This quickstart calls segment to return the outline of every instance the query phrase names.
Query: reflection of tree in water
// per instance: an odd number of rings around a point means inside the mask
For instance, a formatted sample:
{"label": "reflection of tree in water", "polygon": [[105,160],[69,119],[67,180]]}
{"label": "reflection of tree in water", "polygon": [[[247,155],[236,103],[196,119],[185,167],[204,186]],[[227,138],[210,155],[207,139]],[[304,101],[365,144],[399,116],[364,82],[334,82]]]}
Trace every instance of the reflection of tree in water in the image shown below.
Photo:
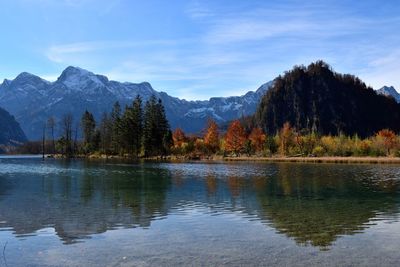
{"label": "reflection of tree in water", "polygon": [[[49,226],[53,227],[62,240],[68,244],[97,233],[101,233],[116,227],[148,227],[153,220],[167,213],[165,206],[166,191],[168,190],[170,179],[168,172],[162,169],[126,166],[112,166],[93,164],[71,163],[70,167],[62,164],[62,172],[56,176],[43,176],[21,175],[16,179],[16,184],[10,192],[10,197],[4,201],[0,201],[0,219],[7,222],[1,227],[12,227],[17,235],[33,234],[38,230]],[[10,179],[0,179],[0,181],[7,181]]]}
{"label": "reflection of tree in water", "polygon": [[206,179],[205,177],[206,187],[208,195],[215,195],[217,191],[217,181],[216,177],[211,175],[207,175]]}
{"label": "reflection of tree in water", "polygon": [[104,187],[112,189],[109,192],[112,197],[114,206],[122,204],[125,207],[129,207],[132,212],[132,214],[140,226],[145,227],[150,226],[150,222],[157,216],[166,215],[167,212],[164,206],[166,196],[166,192],[170,184],[170,178],[167,171],[159,169],[153,169],[152,171],[144,173],[143,169],[133,177],[126,177],[119,175],[115,175],[115,177],[109,177]]}
{"label": "reflection of tree in water", "polygon": [[237,196],[238,198],[240,194],[244,187],[244,182],[245,182],[242,178],[235,176],[229,176],[227,182],[228,187],[232,196],[236,198]]}
{"label": "reflection of tree in water", "polygon": [[0,179],[0,201],[2,198],[7,192],[9,190],[13,187],[12,186],[11,182],[4,179],[1,179],[1,176]]}
{"label": "reflection of tree in water", "polygon": [[319,168],[315,166],[301,166],[281,164],[279,174],[269,178],[263,188],[257,179],[253,180],[257,195],[261,205],[260,216],[268,221],[278,232],[283,233],[292,238],[299,244],[309,244],[327,249],[340,235],[351,235],[359,232],[371,225],[370,220],[385,211],[388,215],[393,214],[396,207],[396,192],[399,184],[393,180],[376,183],[372,186],[361,179],[353,172],[340,171],[330,168]]}
{"label": "reflection of tree in water", "polygon": [[366,166],[350,167],[343,165],[281,164],[267,165],[228,165],[220,170],[215,166],[193,176],[190,172],[171,171],[158,165],[107,165],[81,161],[71,162],[55,161],[54,166],[59,168],[60,172],[46,175],[27,173],[12,177],[0,177],[0,221],[6,221],[1,227],[12,227],[16,235],[33,234],[38,230],[49,226],[54,228],[61,239],[66,243],[71,243],[117,227],[149,227],[153,220],[162,218],[174,210],[190,208],[192,204],[201,205],[221,213],[240,211],[258,218],[301,244],[308,244],[325,248],[332,244],[340,235],[350,235],[364,230],[373,218],[397,213],[397,198],[399,185],[395,172],[382,167],[382,173],[377,166],[369,170]]}

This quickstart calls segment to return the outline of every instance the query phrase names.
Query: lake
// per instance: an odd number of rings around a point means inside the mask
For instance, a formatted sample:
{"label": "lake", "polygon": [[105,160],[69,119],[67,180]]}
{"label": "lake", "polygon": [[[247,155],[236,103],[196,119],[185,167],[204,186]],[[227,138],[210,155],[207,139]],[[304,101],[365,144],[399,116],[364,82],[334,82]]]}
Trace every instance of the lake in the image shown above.
{"label": "lake", "polygon": [[162,163],[158,162],[135,163],[98,161],[41,159],[33,157],[0,157],[0,266],[225,266],[400,266],[400,260],[400,208],[400,165],[268,163],[237,163],[215,162]]}

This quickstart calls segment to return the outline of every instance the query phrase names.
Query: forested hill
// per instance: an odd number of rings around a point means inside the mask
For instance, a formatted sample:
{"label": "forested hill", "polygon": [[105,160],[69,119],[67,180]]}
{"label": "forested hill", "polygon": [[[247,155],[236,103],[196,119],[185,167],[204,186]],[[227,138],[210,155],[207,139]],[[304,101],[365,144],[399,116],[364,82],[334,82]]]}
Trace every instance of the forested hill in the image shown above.
{"label": "forested hill", "polygon": [[400,105],[394,99],[379,95],[371,88],[366,86],[360,79],[352,75],[335,73],[329,65],[322,61],[318,61],[309,65],[308,67],[298,66],[275,79],[273,86],[263,97],[254,117],[255,123],[261,126],[268,134],[274,134],[287,122],[297,129],[314,130],[321,134],[330,134],[335,135],[341,133],[349,135],[357,134],[361,136],[367,136],[375,134],[379,130],[386,128],[399,132],[400,128]]}
{"label": "forested hill", "polygon": [[20,126],[16,121],[14,117],[10,115],[7,111],[1,108],[0,109],[0,152],[4,152],[4,149],[10,146],[12,146],[20,144],[26,141],[27,141],[26,137]]}

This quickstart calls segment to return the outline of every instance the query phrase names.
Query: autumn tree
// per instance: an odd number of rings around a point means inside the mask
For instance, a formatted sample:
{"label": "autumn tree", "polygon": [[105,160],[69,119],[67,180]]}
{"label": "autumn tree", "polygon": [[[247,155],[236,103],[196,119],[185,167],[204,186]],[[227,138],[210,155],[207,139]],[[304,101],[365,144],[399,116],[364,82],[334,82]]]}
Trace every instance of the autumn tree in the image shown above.
{"label": "autumn tree", "polygon": [[384,130],[380,130],[377,134],[376,137],[382,139],[383,143],[384,146],[387,152],[387,155],[390,155],[391,149],[395,148],[395,147],[397,144],[396,136],[394,132],[388,129],[382,129]]}
{"label": "autumn tree", "polygon": [[219,134],[218,127],[217,123],[213,120],[209,120],[208,123],[205,135],[204,136],[204,144],[210,152],[214,153],[218,151],[219,149]]}
{"label": "autumn tree", "polygon": [[243,150],[246,140],[246,136],[245,131],[239,120],[235,120],[230,124],[226,134],[225,141],[225,149],[229,152],[234,152],[235,154],[239,153]]}
{"label": "autumn tree", "polygon": [[185,135],[185,134],[181,128],[176,128],[172,135],[174,147],[177,148],[182,148],[187,139]]}
{"label": "autumn tree", "polygon": [[289,122],[285,122],[283,126],[279,133],[280,143],[281,154],[286,155],[289,153],[289,149],[293,142],[293,138],[294,134]]}
{"label": "autumn tree", "polygon": [[250,140],[253,151],[258,152],[262,151],[263,149],[266,138],[266,136],[261,128],[257,127],[255,128],[253,128],[250,134],[248,139]]}

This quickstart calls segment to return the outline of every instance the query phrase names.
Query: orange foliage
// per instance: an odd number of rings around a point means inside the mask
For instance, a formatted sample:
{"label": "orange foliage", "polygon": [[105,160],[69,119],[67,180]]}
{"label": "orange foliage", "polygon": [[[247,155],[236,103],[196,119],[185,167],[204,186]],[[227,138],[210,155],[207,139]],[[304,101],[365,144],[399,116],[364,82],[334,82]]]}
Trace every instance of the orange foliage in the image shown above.
{"label": "orange foliage", "polygon": [[396,146],[397,142],[396,138],[396,134],[392,131],[388,129],[383,129],[378,132],[377,135],[378,138],[382,138],[383,142],[384,145],[387,150],[387,153],[390,154],[390,150],[394,148]]}
{"label": "orange foliage", "polygon": [[279,135],[281,144],[281,153],[286,155],[287,153],[288,155],[289,148],[293,141],[293,130],[291,127],[289,122],[285,122],[281,130]]}
{"label": "orange foliage", "polygon": [[230,125],[227,132],[225,139],[225,148],[228,152],[232,152],[237,153],[243,150],[245,142],[246,142],[246,136],[245,131],[239,120],[234,120]]}
{"label": "orange foliage", "polygon": [[266,135],[263,132],[261,128],[257,127],[255,128],[253,128],[252,131],[249,136],[249,139],[254,150],[254,151],[258,152],[263,150],[264,144],[266,139]]}
{"label": "orange foliage", "polygon": [[175,147],[179,148],[183,146],[183,143],[185,143],[187,138],[186,137],[182,129],[178,128],[177,127],[173,134],[172,138],[173,136],[174,147]]}
{"label": "orange foliage", "polygon": [[215,121],[211,120],[209,120],[208,123],[208,125],[205,136],[204,137],[204,143],[210,151],[215,153],[219,148],[219,135],[218,126]]}
{"label": "orange foliage", "polygon": [[195,150],[198,152],[203,152],[204,148],[203,150],[204,146],[204,141],[202,139],[198,138],[196,138],[194,145],[195,146]]}

